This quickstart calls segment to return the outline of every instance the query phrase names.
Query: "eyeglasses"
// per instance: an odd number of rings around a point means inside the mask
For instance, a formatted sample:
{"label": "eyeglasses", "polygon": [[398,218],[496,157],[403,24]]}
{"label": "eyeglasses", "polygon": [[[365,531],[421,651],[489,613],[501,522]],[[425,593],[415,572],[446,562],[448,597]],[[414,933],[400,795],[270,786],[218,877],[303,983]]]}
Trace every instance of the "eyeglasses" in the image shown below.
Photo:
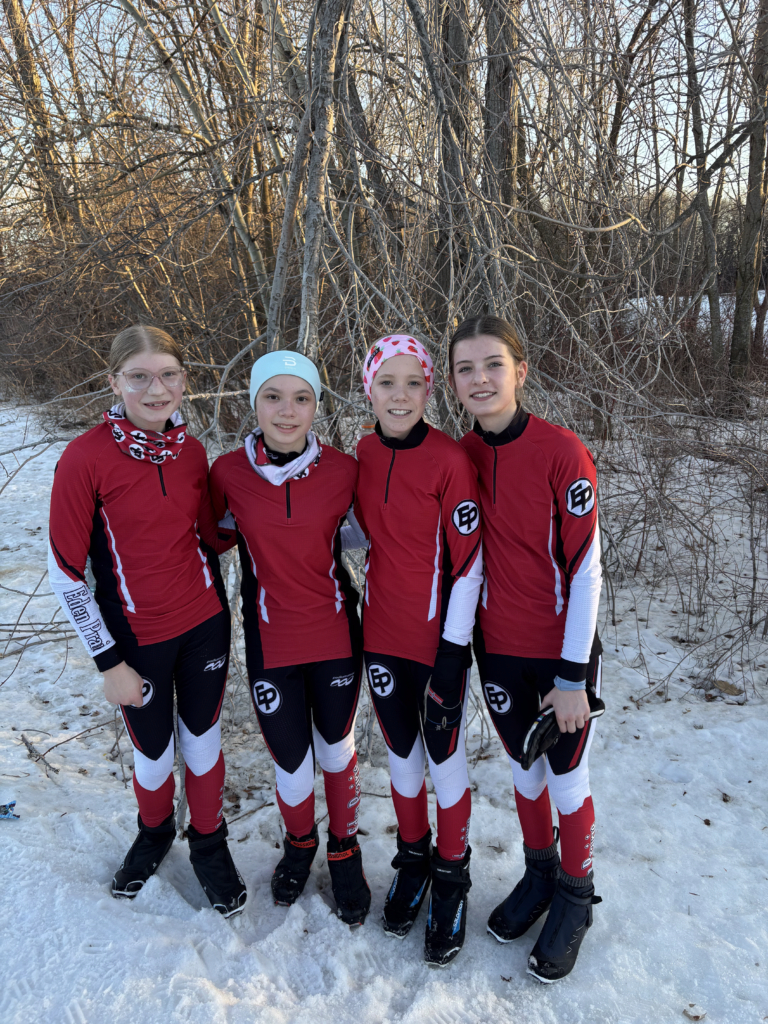
{"label": "eyeglasses", "polygon": [[118,373],[113,376],[123,376],[126,388],[133,392],[141,392],[147,390],[155,379],[159,380],[162,385],[169,388],[177,388],[182,386],[186,377],[186,371],[170,367],[162,370],[156,374],[151,374],[148,370],[140,369]]}

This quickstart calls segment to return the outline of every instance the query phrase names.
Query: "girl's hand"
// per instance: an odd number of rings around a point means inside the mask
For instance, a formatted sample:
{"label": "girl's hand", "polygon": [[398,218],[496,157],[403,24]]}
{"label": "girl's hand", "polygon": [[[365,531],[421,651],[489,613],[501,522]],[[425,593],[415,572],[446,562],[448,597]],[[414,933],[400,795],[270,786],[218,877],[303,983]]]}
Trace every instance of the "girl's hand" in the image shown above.
{"label": "girl's hand", "polygon": [[561,733],[575,733],[577,729],[583,728],[589,717],[590,712],[589,705],[585,690],[565,691],[554,686],[542,701],[541,710],[549,706],[554,707],[556,719]]}
{"label": "girl's hand", "polygon": [[104,695],[107,701],[120,705],[132,705],[140,708],[143,704],[143,679],[136,671],[125,663],[125,661],[104,672]]}

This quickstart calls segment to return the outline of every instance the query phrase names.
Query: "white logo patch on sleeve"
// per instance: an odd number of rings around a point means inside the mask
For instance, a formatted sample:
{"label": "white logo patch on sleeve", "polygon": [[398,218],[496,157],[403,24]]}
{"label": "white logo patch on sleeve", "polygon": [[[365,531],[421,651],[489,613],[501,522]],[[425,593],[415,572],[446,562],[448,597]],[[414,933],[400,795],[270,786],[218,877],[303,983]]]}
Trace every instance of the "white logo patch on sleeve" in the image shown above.
{"label": "white logo patch on sleeve", "polygon": [[367,667],[370,685],[375,694],[383,698],[390,696],[394,692],[395,686],[395,677],[391,670],[384,665],[377,663],[371,663]]}
{"label": "white logo patch on sleeve", "polygon": [[471,500],[466,500],[459,503],[454,509],[451,517],[454,526],[460,534],[466,536],[472,534],[479,527],[479,510],[477,504]]}
{"label": "white logo patch on sleeve", "polygon": [[583,517],[593,510],[595,503],[595,492],[593,484],[587,478],[580,478],[569,485],[566,490],[566,507],[569,514],[578,517]]}

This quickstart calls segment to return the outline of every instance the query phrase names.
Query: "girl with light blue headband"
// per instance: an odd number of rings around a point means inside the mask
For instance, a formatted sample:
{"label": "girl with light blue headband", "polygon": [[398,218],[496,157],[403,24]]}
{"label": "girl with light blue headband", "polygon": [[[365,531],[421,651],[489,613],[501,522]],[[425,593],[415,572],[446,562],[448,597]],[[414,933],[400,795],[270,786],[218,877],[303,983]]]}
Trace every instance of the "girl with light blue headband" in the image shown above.
{"label": "girl with light blue headband", "polygon": [[357,840],[360,785],[354,741],[354,726],[362,669],[362,642],[357,593],[341,560],[342,532],[356,534],[353,512],[358,471],[356,459],[320,442],[310,427],[323,393],[316,364],[296,351],[275,351],[256,360],[251,373],[250,399],[259,423],[240,449],[217,458],[211,470],[211,495],[221,528],[238,547],[242,570],[242,608],[250,692],[263,735],[275,763],[277,799],[285,824],[284,854],[274,871],[271,886],[276,904],[290,906],[303,892],[318,845],[314,798],[314,757],[323,769],[329,824],[327,858],[338,916],[352,927],[362,925],[370,907],[370,892],[362,868],[362,854]]}

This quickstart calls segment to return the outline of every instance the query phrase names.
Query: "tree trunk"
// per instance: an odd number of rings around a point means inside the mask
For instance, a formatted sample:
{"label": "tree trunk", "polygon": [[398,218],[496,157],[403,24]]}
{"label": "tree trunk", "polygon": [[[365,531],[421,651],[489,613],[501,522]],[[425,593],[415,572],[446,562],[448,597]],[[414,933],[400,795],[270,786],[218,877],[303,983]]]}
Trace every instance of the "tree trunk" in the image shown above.
{"label": "tree trunk", "polygon": [[723,357],[723,346],[720,301],[717,273],[717,245],[707,191],[711,180],[711,172],[705,167],[706,153],[699,83],[696,61],[697,57],[694,36],[696,9],[696,0],[684,0],[685,44],[688,79],[688,88],[692,119],[692,131],[696,153],[697,199],[704,245],[706,285],[705,290],[709,305],[712,356],[717,361]]}
{"label": "tree trunk", "polygon": [[286,193],[280,240],[276,256],[268,312],[266,347],[268,352],[277,349],[280,335],[280,323],[288,270],[290,252],[294,231],[300,195],[305,175],[311,142],[311,111],[306,111],[300,124],[294,149],[291,173]]}
{"label": "tree trunk", "polygon": [[442,127],[442,180],[439,184],[441,199],[434,257],[435,261],[435,295],[433,309],[436,326],[440,335],[446,332],[451,302],[453,298],[453,283],[456,264],[462,245],[461,233],[455,229],[461,220],[458,204],[460,197],[458,186],[463,177],[460,156],[466,142],[466,127],[463,116],[462,92],[468,85],[468,21],[465,0],[457,0],[444,10],[442,28],[442,51],[444,75],[444,89],[447,105],[447,116],[453,136]]}
{"label": "tree trunk", "polygon": [[[766,313],[768,315],[768,282],[762,272],[763,257],[764,253],[763,235],[759,241],[758,264],[758,290],[755,296],[754,308],[756,320],[752,342],[753,358],[761,363],[764,357]],[[759,283],[762,278],[763,288],[764,288],[762,300],[758,301],[759,295]]]}
{"label": "tree trunk", "polygon": [[517,114],[517,90],[510,53],[517,45],[517,25],[505,25],[507,17],[505,5],[496,0],[482,0],[486,16],[486,40],[488,56],[488,68],[485,86],[485,107],[483,111],[485,146],[484,191],[487,197],[506,206],[511,205],[516,191],[516,170],[513,150],[516,142]]}
{"label": "tree trunk", "polygon": [[313,59],[312,91],[310,105],[312,121],[312,152],[308,171],[304,258],[302,285],[301,317],[298,349],[312,359],[317,359],[319,339],[320,255],[324,232],[324,211],[327,175],[335,118],[334,80],[338,50],[344,24],[349,12],[351,0],[325,0],[319,15]]}
{"label": "tree trunk", "polygon": [[729,363],[731,376],[735,378],[743,378],[749,370],[753,310],[761,268],[761,235],[766,199],[765,179],[766,165],[766,127],[765,116],[768,110],[768,0],[760,0],[757,24],[752,74],[758,93],[752,97],[751,116],[755,121],[750,134],[747,190],[735,290],[735,311]]}
{"label": "tree trunk", "polygon": [[69,218],[67,194],[60,162],[53,138],[53,131],[42,85],[27,29],[26,18],[19,0],[2,0],[10,33],[17,56],[17,71],[22,100],[34,135],[34,147],[38,184],[43,201],[46,221],[51,232],[56,232]]}
{"label": "tree trunk", "polygon": [[[213,176],[226,199],[226,204],[236,232],[246,250],[257,281],[261,303],[265,310],[269,308],[269,282],[262,252],[251,234],[229,172],[219,157],[215,139],[209,127],[209,120],[195,96],[195,87],[176,66],[174,59],[150,24],[134,5],[132,0],[118,0],[121,6],[146,35],[169,74],[197,124],[199,133],[210,148],[210,164]],[[16,0],[3,0],[5,4]]]}

